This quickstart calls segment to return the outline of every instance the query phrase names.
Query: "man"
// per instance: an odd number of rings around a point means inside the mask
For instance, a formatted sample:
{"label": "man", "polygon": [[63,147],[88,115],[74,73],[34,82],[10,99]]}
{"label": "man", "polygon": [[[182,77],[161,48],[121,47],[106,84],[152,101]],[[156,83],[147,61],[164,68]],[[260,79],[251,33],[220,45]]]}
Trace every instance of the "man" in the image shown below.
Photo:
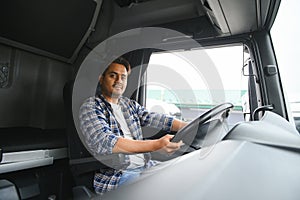
{"label": "man", "polygon": [[121,185],[139,176],[142,171],[156,164],[150,158],[150,152],[157,151],[162,151],[168,153],[172,153],[180,148],[181,143],[174,143],[169,140],[174,136],[168,134],[156,140],[143,140],[141,126],[150,126],[169,131],[176,131],[186,125],[186,122],[181,121],[169,116],[162,114],[148,112],[145,108],[134,101],[122,96],[127,86],[127,78],[131,70],[130,65],[124,58],[120,57],[111,63],[99,78],[99,82],[101,89],[101,93],[87,99],[82,105],[80,109],[80,119],[81,129],[85,137],[88,146],[91,152],[95,155],[125,154],[125,158],[120,167],[115,169],[113,167],[109,169],[100,170],[100,172],[95,174],[94,181],[95,191],[100,194],[112,190]]}

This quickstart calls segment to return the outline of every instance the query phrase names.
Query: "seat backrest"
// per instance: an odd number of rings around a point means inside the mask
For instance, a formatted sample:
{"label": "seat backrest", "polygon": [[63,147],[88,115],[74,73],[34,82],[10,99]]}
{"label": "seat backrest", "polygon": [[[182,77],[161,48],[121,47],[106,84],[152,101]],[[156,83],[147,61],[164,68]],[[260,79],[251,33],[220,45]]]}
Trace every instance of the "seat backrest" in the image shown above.
{"label": "seat backrest", "polygon": [[82,142],[78,134],[74,123],[72,111],[72,95],[74,80],[65,83],[63,94],[65,107],[66,123],[66,129],[68,141],[68,145],[69,161],[71,172],[76,185],[80,185],[90,183],[88,186],[90,188],[92,187],[92,183],[94,172],[99,169],[104,167],[104,165],[92,156],[85,147]]}

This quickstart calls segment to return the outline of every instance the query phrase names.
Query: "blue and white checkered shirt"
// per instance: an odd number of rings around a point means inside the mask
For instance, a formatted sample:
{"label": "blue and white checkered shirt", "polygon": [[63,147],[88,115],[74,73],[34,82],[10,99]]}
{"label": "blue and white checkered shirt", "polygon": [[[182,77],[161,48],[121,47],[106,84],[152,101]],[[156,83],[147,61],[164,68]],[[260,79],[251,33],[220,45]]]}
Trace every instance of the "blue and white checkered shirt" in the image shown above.
{"label": "blue and white checkered shirt", "polygon": [[[99,158],[99,155],[112,155],[112,151],[119,137],[124,137],[123,133],[113,113],[110,103],[109,104],[101,94],[94,97],[91,97],[84,101],[80,109],[80,127],[86,143],[91,153]],[[119,100],[119,104],[132,136],[136,140],[143,140],[142,131],[141,126],[149,126],[168,131],[170,131],[174,118],[166,115],[150,112],[136,102],[125,97],[121,97]],[[100,172],[95,174],[94,181],[94,187],[96,192],[102,194],[107,191],[115,189],[118,185],[119,180],[122,174],[122,170],[126,169],[130,162],[129,156],[122,154],[124,158],[120,164],[120,168],[115,169],[111,166],[107,169],[101,169]],[[148,167],[153,166],[154,162],[150,158],[150,153],[145,153],[145,166]]]}

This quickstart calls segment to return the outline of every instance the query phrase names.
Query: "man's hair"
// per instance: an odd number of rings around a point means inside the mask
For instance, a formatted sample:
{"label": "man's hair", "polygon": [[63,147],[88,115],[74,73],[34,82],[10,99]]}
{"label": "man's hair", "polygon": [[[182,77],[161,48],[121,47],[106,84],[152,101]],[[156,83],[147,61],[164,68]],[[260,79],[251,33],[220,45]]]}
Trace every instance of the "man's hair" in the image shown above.
{"label": "man's hair", "polygon": [[[131,71],[131,67],[129,62],[124,58],[123,57],[119,57],[112,62],[113,63],[115,63],[123,65],[125,67],[128,74],[129,75]],[[104,76],[108,69],[108,66],[103,73],[102,75]]]}

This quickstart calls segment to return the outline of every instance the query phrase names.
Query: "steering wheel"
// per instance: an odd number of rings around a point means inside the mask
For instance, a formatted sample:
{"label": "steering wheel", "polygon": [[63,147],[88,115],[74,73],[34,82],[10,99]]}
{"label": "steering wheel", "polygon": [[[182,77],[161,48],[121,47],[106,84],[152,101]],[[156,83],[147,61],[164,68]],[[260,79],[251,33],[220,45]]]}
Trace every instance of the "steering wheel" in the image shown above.
{"label": "steering wheel", "polygon": [[227,118],[229,114],[229,111],[234,107],[232,103],[223,103],[218,105],[207,111],[198,117],[196,118],[187,125],[178,131],[175,135],[171,140],[171,142],[178,142],[182,140],[186,143],[185,141],[189,141],[187,143],[191,144],[197,134],[199,125],[205,124],[207,122],[215,117],[220,114],[223,118]]}

